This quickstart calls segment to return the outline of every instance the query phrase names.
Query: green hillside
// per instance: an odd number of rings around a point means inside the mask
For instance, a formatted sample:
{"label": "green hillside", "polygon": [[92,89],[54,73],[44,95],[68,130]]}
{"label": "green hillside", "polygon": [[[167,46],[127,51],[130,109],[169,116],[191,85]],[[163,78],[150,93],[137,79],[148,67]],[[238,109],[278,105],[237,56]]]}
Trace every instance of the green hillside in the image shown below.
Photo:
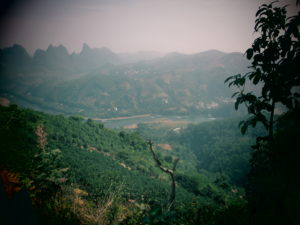
{"label": "green hillside", "polygon": [[[237,207],[245,201],[238,196],[243,195],[243,191],[227,179],[226,171],[222,174],[204,167],[199,170],[201,164],[194,152],[188,150],[187,146],[176,143],[169,135],[161,136],[160,142],[154,138],[157,144],[155,148],[159,157],[167,167],[171,167],[172,160],[176,157],[180,158],[177,173],[177,193],[175,206],[171,212],[166,209],[170,188],[169,177],[158,169],[152,157],[145,140],[140,134],[143,131],[129,132],[106,129],[101,123],[97,123],[78,116],[65,117],[60,115],[51,115],[25,109],[13,105],[8,107],[1,107],[1,158],[2,168],[16,174],[22,187],[26,187],[30,192],[34,205],[39,208],[40,219],[46,218],[49,213],[54,217],[55,224],[60,223],[80,221],[88,221],[88,224],[99,223],[94,221],[94,213],[102,207],[108,207],[101,218],[111,224],[156,224],[169,220],[169,224],[196,224],[202,220],[211,220],[210,216],[224,213],[229,206]],[[174,146],[173,150],[167,151],[159,144],[168,142]],[[205,210],[203,217],[198,218],[199,209]],[[112,205],[107,206],[110,200]],[[45,206],[44,201],[48,202]]]}

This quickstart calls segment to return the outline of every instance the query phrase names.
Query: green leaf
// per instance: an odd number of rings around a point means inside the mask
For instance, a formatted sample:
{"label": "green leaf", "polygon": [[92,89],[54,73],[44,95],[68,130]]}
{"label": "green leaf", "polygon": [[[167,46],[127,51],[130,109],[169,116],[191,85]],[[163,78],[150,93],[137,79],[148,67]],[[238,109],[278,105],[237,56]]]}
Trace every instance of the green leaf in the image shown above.
{"label": "green leaf", "polygon": [[261,62],[263,59],[263,55],[262,54],[258,54],[254,56],[254,61],[257,62]]}
{"label": "green leaf", "polygon": [[246,81],[245,77],[243,77],[239,79],[239,85],[242,86],[244,85]]}
{"label": "green leaf", "polygon": [[253,55],[253,50],[254,49],[250,48],[246,51],[246,56],[249,61],[252,57]]}
{"label": "green leaf", "polygon": [[240,121],[238,126],[240,127],[245,123],[244,119],[243,121]]}
{"label": "green leaf", "polygon": [[241,133],[244,135],[246,132],[248,127],[248,123],[244,123],[241,128]]}
{"label": "green leaf", "polygon": [[236,95],[240,93],[241,92],[236,92],[230,97],[232,98],[236,96]]}
{"label": "green leaf", "polygon": [[238,110],[238,108],[242,101],[243,100],[242,97],[238,97],[236,100],[235,105],[235,110]]}
{"label": "green leaf", "polygon": [[267,10],[263,7],[262,8],[258,8],[260,9],[256,12],[255,18],[256,17],[261,14],[264,10]]}
{"label": "green leaf", "polygon": [[254,86],[255,85],[260,81],[261,76],[258,74],[257,73],[254,77],[253,82]]}
{"label": "green leaf", "polygon": [[233,81],[229,83],[228,86],[230,87],[234,84],[236,83]]}
{"label": "green leaf", "polygon": [[246,93],[248,94],[244,95],[244,100],[247,101],[252,104],[257,100],[257,97],[250,92],[251,93]]}
{"label": "green leaf", "polygon": [[226,83],[230,80],[233,79],[233,76],[229,76],[231,77],[226,78],[224,82],[225,83]]}

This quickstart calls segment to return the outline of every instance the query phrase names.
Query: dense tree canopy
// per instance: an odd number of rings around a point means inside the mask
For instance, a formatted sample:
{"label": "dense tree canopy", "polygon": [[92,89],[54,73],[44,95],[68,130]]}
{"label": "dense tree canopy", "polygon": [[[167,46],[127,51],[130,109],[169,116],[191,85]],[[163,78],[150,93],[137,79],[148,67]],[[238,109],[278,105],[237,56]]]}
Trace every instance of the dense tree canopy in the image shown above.
{"label": "dense tree canopy", "polygon": [[[245,104],[251,117],[241,123],[241,133],[245,133],[249,125],[255,127],[257,122],[261,122],[268,132],[267,136],[258,136],[252,156],[250,173],[247,190],[247,197],[249,209],[249,224],[277,225],[290,224],[300,224],[300,218],[298,214],[300,202],[299,193],[300,181],[298,177],[300,155],[299,151],[300,129],[300,104],[299,100],[300,94],[300,69],[299,65],[300,59],[300,35],[299,31],[300,19],[300,12],[295,16],[287,17],[286,7],[274,7],[275,2],[261,5],[256,14],[255,30],[260,35],[246,52],[247,58],[253,62],[249,72],[243,75],[239,74],[229,77],[224,81],[237,88],[237,92],[232,95],[236,97],[235,109],[238,109],[239,105]],[[247,80],[261,88],[260,93],[246,92],[246,86]],[[283,110],[275,115],[278,105]]]}
{"label": "dense tree canopy", "polygon": [[[247,59],[252,60],[252,65],[249,72],[243,75],[239,74],[227,78],[224,82],[229,82],[229,86],[234,86],[239,90],[232,95],[237,96],[235,106],[237,110],[239,105],[245,103],[249,114],[253,116],[241,123],[242,127],[242,133],[244,133],[249,125],[255,126],[257,122],[261,122],[269,132],[269,137],[273,136],[274,114],[276,105],[281,104],[285,106],[288,110],[293,110],[299,108],[299,103],[300,69],[299,65],[300,59],[300,36],[299,32],[300,16],[300,12],[295,16],[287,18],[286,6],[282,7],[274,7],[274,2],[268,5],[264,3],[256,13],[255,29],[260,35],[246,52]],[[247,80],[251,81],[255,85],[262,84],[261,92],[258,96],[252,92],[247,92],[245,86]]]}

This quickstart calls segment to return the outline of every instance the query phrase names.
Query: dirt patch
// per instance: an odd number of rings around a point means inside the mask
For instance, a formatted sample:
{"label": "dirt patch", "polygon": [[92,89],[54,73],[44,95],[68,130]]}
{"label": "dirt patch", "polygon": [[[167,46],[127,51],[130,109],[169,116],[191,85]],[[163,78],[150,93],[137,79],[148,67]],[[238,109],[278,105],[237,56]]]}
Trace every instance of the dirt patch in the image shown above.
{"label": "dirt patch", "polygon": [[157,123],[167,125],[173,126],[174,125],[183,125],[188,123],[188,121],[180,120],[175,120],[161,119],[157,119],[155,120],[154,120],[146,122],[144,123],[149,123],[149,124],[153,123]]}
{"label": "dirt patch", "polygon": [[130,167],[125,164],[121,162],[122,163],[118,163],[119,165],[129,170],[132,170]]}
{"label": "dirt patch", "polygon": [[129,124],[131,125],[127,125],[122,128],[129,129],[134,129],[138,128],[137,124]]}
{"label": "dirt patch", "polygon": [[[92,152],[96,152],[102,154],[106,156],[112,156],[112,154],[110,153],[99,150],[96,148],[91,146],[87,148],[87,151]],[[83,146],[81,146],[82,148],[83,150]]]}
{"label": "dirt patch", "polygon": [[3,106],[8,107],[10,105],[10,101],[6,98],[0,98],[0,105]]}
{"label": "dirt patch", "polygon": [[172,151],[172,146],[169,144],[157,144],[158,146],[164,150],[170,151],[171,149]]}
{"label": "dirt patch", "polygon": [[122,117],[106,118],[93,118],[93,120],[109,121],[114,120],[123,120],[137,118],[149,117],[151,115],[149,114],[145,114],[141,115],[137,115],[133,116]]}

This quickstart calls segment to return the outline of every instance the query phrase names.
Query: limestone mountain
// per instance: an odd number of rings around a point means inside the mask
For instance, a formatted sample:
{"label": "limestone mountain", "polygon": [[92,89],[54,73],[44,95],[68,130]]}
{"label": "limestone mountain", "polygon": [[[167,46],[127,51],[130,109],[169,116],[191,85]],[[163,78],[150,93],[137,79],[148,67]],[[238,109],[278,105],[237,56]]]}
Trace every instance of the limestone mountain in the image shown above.
{"label": "limestone mountain", "polygon": [[[17,62],[8,64],[7,61],[0,62],[8,69],[1,69],[1,95],[7,97],[12,96],[16,102],[33,106],[39,109],[48,109],[52,111],[69,114],[78,113],[87,116],[99,116],[104,117],[133,115],[145,113],[160,114],[200,114],[198,113],[224,115],[229,113],[227,108],[231,108],[232,103],[230,99],[231,91],[223,83],[226,77],[233,74],[240,73],[247,70],[248,63],[241,53],[226,53],[214,50],[193,54],[170,53],[164,56],[158,54],[156,59],[153,54],[148,61],[144,59],[133,63],[125,63],[124,55],[119,55],[106,48],[93,49],[84,43],[83,50],[79,53],[69,54],[66,48],[61,45],[57,47],[50,45],[47,50],[37,50],[32,58],[27,54],[25,48],[22,52],[19,47],[13,46],[14,51],[23,55],[26,68],[21,66],[19,72],[7,72],[18,66]],[[8,58],[4,49],[1,57]],[[134,59],[129,57],[129,61]]]}

